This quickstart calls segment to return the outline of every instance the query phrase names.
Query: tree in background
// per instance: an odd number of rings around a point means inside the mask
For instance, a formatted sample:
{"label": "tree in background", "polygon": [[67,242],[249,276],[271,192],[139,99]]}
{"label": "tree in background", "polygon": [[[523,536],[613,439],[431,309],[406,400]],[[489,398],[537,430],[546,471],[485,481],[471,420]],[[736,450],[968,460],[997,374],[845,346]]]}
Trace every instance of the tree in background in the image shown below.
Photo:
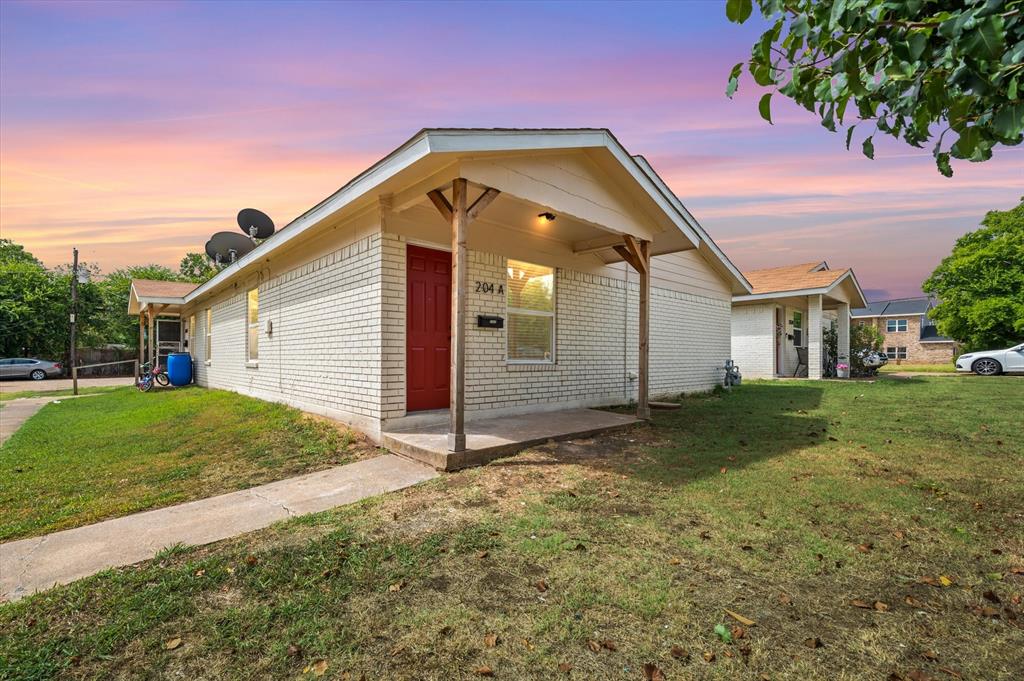
{"label": "tree in background", "polygon": [[[63,359],[67,357],[69,340],[70,286],[71,266],[62,266],[51,271],[21,246],[8,240],[0,240],[0,330],[0,356],[34,356],[52,359]],[[95,323],[101,300],[97,283],[79,284],[79,328],[84,339],[96,338],[98,333]]]}
{"label": "tree in background", "polygon": [[981,228],[958,239],[950,256],[945,258],[923,285],[923,291],[938,298],[940,302],[930,313],[940,332],[960,342],[966,350],[991,349],[1013,345],[1024,340],[1024,197],[1016,207],[1007,211],[990,211],[981,222]]}
{"label": "tree in background", "polygon": [[183,277],[169,268],[159,265],[152,264],[118,269],[109,274],[100,284],[102,300],[102,308],[99,314],[98,324],[102,329],[107,343],[122,344],[132,348],[138,348],[138,320],[128,315],[128,304],[132,279],[145,279],[165,281],[182,281]]}
{"label": "tree in background", "polygon": [[858,324],[850,326],[850,367],[852,376],[864,376],[874,372],[864,366],[862,355],[872,352],[881,352],[884,337],[875,326]]}
{"label": "tree in background", "polygon": [[204,283],[219,272],[213,265],[205,254],[190,252],[185,255],[180,262],[179,269],[180,274],[183,279],[195,283]]}
{"label": "tree in background", "polygon": [[[950,157],[978,162],[990,159],[994,146],[1020,144],[1024,128],[1024,3],[1020,0],[963,0],[954,3],[931,0],[756,0],[761,13],[772,24],[753,47],[750,59],[733,67],[725,94],[733,96],[745,65],[757,84],[773,89],[761,97],[758,111],[770,124],[772,93],[787,97],[819,116],[824,127],[834,132],[847,123],[849,111],[874,128],[861,143],[864,155],[874,158],[873,136],[879,132],[920,148],[938,132],[932,151],[941,174],[952,176]],[[731,22],[744,23],[753,12],[752,0],[726,0],[726,15]],[[849,150],[855,126],[846,129],[846,146]],[[957,135],[955,141],[946,137],[950,129]]]}

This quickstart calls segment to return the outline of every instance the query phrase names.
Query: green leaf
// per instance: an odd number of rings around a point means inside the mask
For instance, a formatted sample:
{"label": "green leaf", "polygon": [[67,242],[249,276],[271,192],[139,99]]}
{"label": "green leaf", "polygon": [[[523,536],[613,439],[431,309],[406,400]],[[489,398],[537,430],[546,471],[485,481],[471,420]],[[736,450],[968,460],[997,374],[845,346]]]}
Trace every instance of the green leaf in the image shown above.
{"label": "green leaf", "polygon": [[873,160],[874,156],[874,148],[872,138],[872,136],[868,136],[864,141],[862,145],[862,149],[865,156]]}
{"label": "green leaf", "polygon": [[960,133],[958,140],[951,146],[951,153],[953,157],[963,159],[970,159],[975,153],[981,140],[981,133],[977,126],[965,127]]}
{"label": "green leaf", "polygon": [[736,23],[743,23],[749,18],[752,12],[752,0],[727,0],[726,7],[726,14],[729,21]]}
{"label": "green leaf", "polygon": [[772,124],[770,109],[770,102],[772,93],[766,93],[761,98],[758,105],[759,112],[762,118]]}
{"label": "green leaf", "polygon": [[738,78],[730,78],[728,82],[727,87],[725,93],[727,97],[732,98],[738,88]]}
{"label": "green leaf", "polygon": [[855,125],[851,125],[847,131],[846,140],[846,149],[849,150],[851,142],[855,127]]}
{"label": "green leaf", "polygon": [[1010,81],[1007,92],[1007,96],[1009,100],[1016,100],[1018,92],[1018,77],[1015,77]]}
{"label": "green leaf", "polygon": [[846,7],[846,0],[834,0],[832,4],[829,23],[829,27],[834,27],[841,19]]}
{"label": "green leaf", "polygon": [[730,631],[722,624],[717,624],[714,628],[714,633],[725,643],[730,643],[732,640],[732,636]]}
{"label": "green leaf", "polygon": [[953,173],[950,162],[950,154],[947,152],[943,152],[935,155],[937,168],[942,175],[946,177],[952,177]]}
{"label": "green leaf", "polygon": [[978,57],[993,59],[1000,57],[1006,43],[1002,17],[997,15],[989,17],[968,33],[962,44],[964,51],[972,53]]}
{"label": "green leaf", "polygon": [[992,121],[992,126],[996,133],[1005,138],[1014,139],[1018,137],[1024,130],[1024,103],[1019,102],[1014,104],[1008,104],[998,109]]}

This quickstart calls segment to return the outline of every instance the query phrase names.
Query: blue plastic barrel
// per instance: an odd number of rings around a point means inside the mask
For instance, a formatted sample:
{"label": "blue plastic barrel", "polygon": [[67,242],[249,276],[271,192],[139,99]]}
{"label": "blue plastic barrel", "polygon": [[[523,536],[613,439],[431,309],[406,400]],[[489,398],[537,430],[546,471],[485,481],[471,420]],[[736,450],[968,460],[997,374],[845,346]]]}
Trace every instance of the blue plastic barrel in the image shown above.
{"label": "blue plastic barrel", "polygon": [[181,386],[189,384],[192,379],[192,359],[190,353],[179,352],[175,353],[170,353],[167,358],[167,366],[166,370],[171,384],[175,386]]}

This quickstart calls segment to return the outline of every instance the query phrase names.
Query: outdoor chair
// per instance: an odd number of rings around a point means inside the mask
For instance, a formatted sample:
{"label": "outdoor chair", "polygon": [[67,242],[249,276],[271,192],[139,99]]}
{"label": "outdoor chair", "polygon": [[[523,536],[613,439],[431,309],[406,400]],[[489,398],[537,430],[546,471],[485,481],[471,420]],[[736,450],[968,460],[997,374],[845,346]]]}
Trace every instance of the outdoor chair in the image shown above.
{"label": "outdoor chair", "polygon": [[795,377],[799,375],[801,367],[808,369],[808,365],[807,348],[796,347],[796,351],[798,360],[798,363],[793,375]]}

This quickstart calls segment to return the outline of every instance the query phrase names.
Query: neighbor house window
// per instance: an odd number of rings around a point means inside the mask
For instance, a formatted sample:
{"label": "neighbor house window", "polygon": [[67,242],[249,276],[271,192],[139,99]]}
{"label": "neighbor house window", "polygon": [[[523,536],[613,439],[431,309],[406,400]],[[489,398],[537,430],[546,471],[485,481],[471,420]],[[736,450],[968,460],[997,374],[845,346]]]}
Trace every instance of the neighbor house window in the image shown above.
{"label": "neighbor house window", "polygon": [[258,309],[258,289],[248,290],[247,297],[247,357],[248,361],[253,362],[258,361],[258,346],[259,332]]}
{"label": "neighbor house window", "polygon": [[889,319],[886,323],[886,332],[906,332],[908,327],[906,319]]}
{"label": "neighbor house window", "polygon": [[803,326],[802,322],[803,316],[801,311],[794,311],[792,321],[793,331],[792,331],[794,347],[803,347]]}
{"label": "neighbor house window", "polygon": [[211,308],[206,308],[205,313],[205,343],[204,345],[205,359],[208,363],[212,357],[212,312]]}
{"label": "neighbor house window", "polygon": [[907,359],[907,347],[903,346],[896,347],[894,346],[886,347],[886,356],[890,359]]}
{"label": "neighbor house window", "polygon": [[507,357],[510,362],[554,362],[555,351],[555,285],[553,268],[517,261],[509,260],[507,267],[507,308],[508,320],[507,343]]}

